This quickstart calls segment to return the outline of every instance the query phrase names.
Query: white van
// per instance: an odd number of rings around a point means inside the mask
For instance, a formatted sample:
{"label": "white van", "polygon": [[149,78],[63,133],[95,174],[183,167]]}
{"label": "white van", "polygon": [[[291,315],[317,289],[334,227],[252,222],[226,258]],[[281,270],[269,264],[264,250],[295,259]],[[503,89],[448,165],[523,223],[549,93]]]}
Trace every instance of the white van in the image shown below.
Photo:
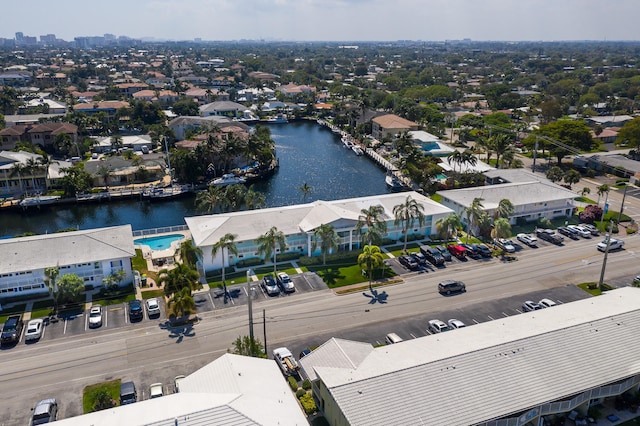
{"label": "white van", "polygon": [[399,343],[403,341],[404,340],[395,333],[390,333],[385,336],[385,340],[387,343],[388,344],[392,344]]}

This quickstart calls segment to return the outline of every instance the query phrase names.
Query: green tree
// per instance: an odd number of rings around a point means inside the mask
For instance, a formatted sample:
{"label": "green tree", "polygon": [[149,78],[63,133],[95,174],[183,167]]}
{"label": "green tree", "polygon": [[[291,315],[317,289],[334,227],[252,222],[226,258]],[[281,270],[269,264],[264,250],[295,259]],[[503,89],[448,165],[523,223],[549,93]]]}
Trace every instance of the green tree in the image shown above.
{"label": "green tree", "polygon": [[423,226],[425,222],[424,206],[420,204],[409,195],[408,195],[404,202],[393,207],[393,212],[395,219],[394,223],[397,227],[400,224],[402,228],[402,233],[404,237],[404,241],[403,250],[406,251],[408,234],[409,229],[417,222],[419,227]]}
{"label": "green tree", "polygon": [[97,176],[101,178],[103,180],[105,187],[108,192],[109,189],[109,183],[112,173],[112,171],[110,167],[106,165],[102,164],[100,165],[99,165],[96,171]]}
{"label": "green tree", "polygon": [[589,187],[583,187],[583,188],[580,193],[582,197],[585,197],[590,194],[591,191]]}
{"label": "green tree", "polygon": [[277,249],[278,247],[282,253],[286,248],[286,238],[283,232],[278,230],[277,227],[273,226],[264,234],[254,241],[258,244],[258,252],[264,256],[266,263],[273,255],[274,275],[277,273]]}
{"label": "green tree", "polygon": [[546,137],[545,142],[551,154],[555,156],[558,161],[558,165],[561,165],[563,157],[572,153],[566,147],[575,150],[587,151],[591,149],[594,143],[591,134],[591,130],[586,123],[582,121],[564,120],[559,120],[540,127],[537,133]]}
{"label": "green tree", "polygon": [[195,201],[196,207],[196,211],[200,213],[213,213],[216,209],[221,210],[224,203],[224,196],[225,196],[223,188],[216,186],[210,185],[206,190],[200,191],[197,193]]}
{"label": "green tree", "polygon": [[73,303],[78,301],[85,288],[84,280],[75,274],[66,274],[61,276],[58,282],[58,299],[61,304]]}
{"label": "green tree", "polygon": [[571,169],[564,174],[563,179],[566,184],[568,184],[570,189],[571,189],[572,185],[577,183],[579,182],[581,178],[581,174],[576,170],[575,169]]}
{"label": "green tree", "polygon": [[599,203],[601,196],[609,193],[610,191],[610,186],[607,184],[603,184],[597,187],[597,189],[598,200],[597,201],[597,205],[599,205]]}
{"label": "green tree", "polygon": [[53,300],[54,304],[54,314],[58,314],[58,306],[59,294],[57,280],[59,276],[60,272],[58,266],[45,268],[44,273],[45,276],[44,281],[51,296]]}
{"label": "green tree", "polygon": [[361,235],[362,239],[370,245],[377,243],[381,243],[384,236],[387,230],[387,225],[384,219],[385,213],[383,205],[373,205],[368,208],[361,209],[356,226],[356,231]]}
{"label": "green tree", "polygon": [[636,148],[640,147],[640,116],[626,122],[619,131],[618,136],[616,140],[618,144],[627,144],[628,147],[632,148]]}
{"label": "green tree", "polygon": [[266,206],[266,196],[262,193],[255,190],[252,184],[247,191],[244,197],[244,202],[246,206],[250,210],[259,209]]}
{"label": "green tree", "polygon": [[366,245],[363,247],[363,251],[358,257],[358,262],[359,266],[366,270],[369,281],[369,288],[371,292],[373,290],[372,285],[373,270],[380,267],[384,264],[384,256],[381,251],[379,247],[374,245]]}
{"label": "green tree", "polygon": [[115,400],[112,397],[107,389],[104,388],[97,390],[94,396],[94,405],[92,411],[94,412],[103,410],[115,407],[117,405]]}
{"label": "green tree", "polygon": [[562,169],[558,166],[553,166],[553,167],[549,169],[546,173],[546,178],[552,182],[558,182],[562,180],[564,176],[564,173]]}
{"label": "green tree", "polygon": [[228,260],[230,254],[237,256],[238,254],[237,246],[235,242],[237,235],[232,233],[228,233],[223,236],[213,245],[211,254],[213,259],[220,250],[222,257],[222,280],[226,292],[225,271],[225,264]]}
{"label": "green tree", "polygon": [[199,288],[199,273],[188,265],[184,263],[176,263],[176,266],[169,270],[165,269],[158,271],[158,284],[162,285],[166,296],[170,297],[184,288],[188,288],[190,292],[195,289]]}
{"label": "green tree", "polygon": [[512,231],[511,226],[508,220],[504,218],[500,218],[496,220],[495,219],[491,233],[492,238],[496,239],[503,238],[508,238],[512,235]]}
{"label": "green tree", "polygon": [[196,307],[195,302],[193,298],[191,293],[191,289],[187,287],[183,287],[182,289],[175,293],[173,295],[169,300],[168,305],[172,308],[174,313],[177,316],[184,316],[189,314],[194,311]]}
{"label": "green tree", "polygon": [[195,246],[193,240],[189,239],[183,242],[182,242],[179,248],[180,257],[183,263],[187,264],[187,265],[195,270],[198,259],[203,255],[202,251],[199,247]]}
{"label": "green tree", "polygon": [[197,103],[193,99],[187,98],[182,98],[174,103],[171,109],[176,115],[181,116],[199,116],[199,108]]}
{"label": "green tree", "polygon": [[466,208],[464,210],[467,221],[468,226],[466,236],[466,243],[468,243],[469,236],[472,232],[472,230],[482,219],[486,214],[483,203],[484,199],[479,197],[475,197],[472,201],[470,205]]}
{"label": "green tree", "polygon": [[264,347],[260,340],[256,338],[252,339],[248,336],[239,336],[233,343],[233,349],[229,350],[228,352],[239,355],[255,357],[260,358],[268,358],[264,351]]}
{"label": "green tree", "polygon": [[509,199],[501,199],[499,202],[494,214],[494,220],[501,218],[509,219],[513,215],[515,211],[515,207]]}
{"label": "green tree", "polygon": [[449,240],[456,236],[457,236],[458,231],[462,228],[462,224],[460,218],[457,214],[451,214],[451,215],[441,218],[436,222],[436,230],[438,234],[441,238],[445,238],[448,245]]}
{"label": "green tree", "polygon": [[305,182],[300,186],[297,188],[301,191],[302,195],[303,202],[306,202],[306,198],[312,193],[313,188],[306,182]]}
{"label": "green tree", "polygon": [[120,285],[120,283],[124,280],[125,274],[124,270],[119,270],[114,272],[103,278],[102,282],[104,286],[107,290],[112,290]]}
{"label": "green tree", "polygon": [[339,237],[332,225],[327,224],[323,224],[314,230],[311,250],[314,253],[319,245],[323,259],[323,265],[326,265],[326,255],[339,246]]}

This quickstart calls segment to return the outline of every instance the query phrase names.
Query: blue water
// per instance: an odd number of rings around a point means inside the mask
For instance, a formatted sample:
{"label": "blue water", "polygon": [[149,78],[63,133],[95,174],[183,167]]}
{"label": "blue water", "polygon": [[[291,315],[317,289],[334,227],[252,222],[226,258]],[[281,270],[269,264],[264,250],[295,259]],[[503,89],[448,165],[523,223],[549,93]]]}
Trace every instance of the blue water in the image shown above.
{"label": "blue water", "polygon": [[[276,145],[276,154],[280,162],[279,170],[267,181],[256,183],[254,188],[265,193],[268,208],[302,203],[302,193],[298,188],[306,182],[313,188],[305,201],[341,199],[389,193],[384,181],[385,173],[365,156],[357,156],[340,142],[340,138],[329,130],[314,123],[303,121],[269,126]],[[126,224],[131,224],[133,230],[147,229],[185,224],[184,217],[196,216],[194,197],[155,203],[137,200],[115,201],[90,204],[73,204],[26,210],[0,211],[0,238],[30,232],[38,234],[51,233],[65,228],[87,229]]]}
{"label": "blue water", "polygon": [[171,243],[185,238],[185,236],[181,234],[169,234],[171,235],[166,235],[150,237],[135,239],[134,242],[135,245],[144,245],[149,246],[151,250],[165,250],[171,248]]}

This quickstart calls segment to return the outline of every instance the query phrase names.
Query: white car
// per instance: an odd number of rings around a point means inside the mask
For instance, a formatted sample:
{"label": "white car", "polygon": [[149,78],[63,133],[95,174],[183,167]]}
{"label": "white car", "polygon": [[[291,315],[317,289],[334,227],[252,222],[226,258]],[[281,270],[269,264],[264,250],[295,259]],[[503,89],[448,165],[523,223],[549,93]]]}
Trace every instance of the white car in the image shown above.
{"label": "white car", "polygon": [[557,305],[557,303],[550,299],[546,298],[539,300],[538,304],[544,308],[547,308],[552,307]]}
{"label": "white car", "polygon": [[44,323],[43,324],[43,319],[33,319],[28,322],[27,327],[25,334],[25,341],[32,341],[40,339],[42,335]]}
{"label": "white car", "polygon": [[578,225],[578,226],[589,231],[592,235],[596,236],[599,235],[599,230],[594,225],[585,223],[582,223]]}
{"label": "white car", "polygon": [[514,253],[516,250],[512,242],[511,241],[506,239],[501,238],[495,240],[495,244],[506,252],[509,253]]}
{"label": "white car", "polygon": [[101,326],[102,324],[102,306],[98,305],[96,305],[91,307],[89,315],[89,327],[92,328],[96,328]]}
{"label": "white car", "polygon": [[161,397],[164,395],[163,392],[163,387],[161,383],[154,383],[150,385],[150,399]]}
{"label": "white car", "polygon": [[537,238],[531,235],[531,234],[530,234],[521,233],[517,234],[517,240],[531,247],[537,247]]}
{"label": "white car", "polygon": [[286,272],[281,272],[277,274],[277,278],[276,279],[278,284],[282,289],[285,292],[293,292],[295,291],[295,287],[293,282]]}
{"label": "white car", "polygon": [[[622,249],[624,245],[624,241],[622,240],[611,238],[609,244],[609,251],[617,250]],[[598,243],[597,248],[599,251],[604,252],[607,248],[607,242],[609,238],[605,238],[602,242]]]}
{"label": "white car", "polygon": [[577,234],[584,238],[590,238],[592,233],[588,230],[580,226],[576,225],[568,225],[567,228],[574,230]]}
{"label": "white car", "polygon": [[526,301],[522,304],[522,308],[524,312],[527,312],[544,309],[542,308],[544,307],[535,302],[531,301]]}
{"label": "white car", "polygon": [[149,318],[156,315],[160,315],[161,311],[160,310],[158,299],[154,298],[152,298],[146,300],[146,305]]}
{"label": "white car", "polygon": [[174,391],[175,393],[179,393],[180,391],[180,384],[185,378],[185,376],[183,375],[179,375],[174,378]]}
{"label": "white car", "polygon": [[440,333],[448,331],[450,331],[450,329],[448,325],[442,321],[437,319],[434,319],[429,321],[429,330],[433,333]]}
{"label": "white car", "polygon": [[450,329],[457,329],[466,327],[466,324],[460,320],[456,319],[451,319],[448,321],[448,325]]}

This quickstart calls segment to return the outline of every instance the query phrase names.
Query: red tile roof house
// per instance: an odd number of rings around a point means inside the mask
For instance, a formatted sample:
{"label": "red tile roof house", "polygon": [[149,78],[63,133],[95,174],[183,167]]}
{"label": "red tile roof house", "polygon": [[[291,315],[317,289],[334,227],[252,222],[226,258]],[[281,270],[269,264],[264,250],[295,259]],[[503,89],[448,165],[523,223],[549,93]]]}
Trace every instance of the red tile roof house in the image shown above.
{"label": "red tile roof house", "polygon": [[387,114],[385,115],[379,116],[372,119],[372,134],[376,139],[381,140],[387,137],[392,139],[396,138],[398,134],[404,131],[413,131],[418,130],[419,126],[418,123],[413,122],[393,114]]}
{"label": "red tile roof house", "polygon": [[77,142],[77,136],[78,130],[77,126],[69,123],[43,123],[34,125],[19,125],[13,126],[0,130],[0,140],[2,143],[2,148],[6,150],[13,150],[18,142],[30,142],[35,145],[39,145],[43,147],[51,145],[54,141],[56,136],[60,134],[68,134],[74,142]]}

